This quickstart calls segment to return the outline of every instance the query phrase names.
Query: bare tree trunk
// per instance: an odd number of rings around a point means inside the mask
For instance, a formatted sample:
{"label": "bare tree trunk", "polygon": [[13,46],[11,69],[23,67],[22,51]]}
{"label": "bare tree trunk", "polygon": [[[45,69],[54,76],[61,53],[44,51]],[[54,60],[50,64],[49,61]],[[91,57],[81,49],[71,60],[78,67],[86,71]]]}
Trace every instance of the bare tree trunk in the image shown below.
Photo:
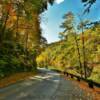
{"label": "bare tree trunk", "polygon": [[83,58],[84,62],[83,60],[84,72],[84,77],[87,78],[86,67],[86,62],[85,51],[85,47],[84,40],[84,36],[83,25],[82,27],[82,38],[83,50]]}
{"label": "bare tree trunk", "polygon": [[76,33],[74,33],[75,35],[74,36],[77,49],[78,57],[79,62],[80,66],[80,72],[82,78],[82,65],[81,60],[80,56],[81,58],[80,54],[78,42],[76,35]]}
{"label": "bare tree trunk", "polygon": [[0,34],[0,42],[2,45],[3,38],[4,40],[6,26],[7,22],[7,21],[9,17],[8,14],[9,16],[9,9],[6,15],[5,22],[4,20],[4,25],[2,25],[2,28]]}
{"label": "bare tree trunk", "polygon": [[29,39],[28,32],[27,30],[25,33],[25,46],[24,44],[25,52],[26,57],[27,55],[28,43],[28,37]]}
{"label": "bare tree trunk", "polygon": [[18,29],[19,25],[18,27],[19,20],[19,16],[17,16],[17,20],[16,27],[17,25],[16,30],[16,42],[18,42],[19,38],[18,40],[19,36]]}
{"label": "bare tree trunk", "polygon": [[33,34],[33,42],[35,46],[39,46],[41,37],[41,31],[40,26],[39,15],[35,10],[33,13],[33,27],[34,25]]}
{"label": "bare tree trunk", "polygon": [[84,73],[84,77],[86,80],[87,76],[87,71],[86,73],[87,69],[86,66],[87,68],[86,64],[86,60],[85,51],[85,47],[84,34],[84,24],[81,18],[81,16],[78,16],[80,20],[80,21],[82,24],[81,28],[82,34],[82,43],[83,55],[83,63]]}
{"label": "bare tree trunk", "polygon": [[19,32],[18,34],[19,30],[18,32],[19,28],[19,8],[17,4],[17,6],[18,10],[17,15],[16,28],[16,42],[19,42]]}

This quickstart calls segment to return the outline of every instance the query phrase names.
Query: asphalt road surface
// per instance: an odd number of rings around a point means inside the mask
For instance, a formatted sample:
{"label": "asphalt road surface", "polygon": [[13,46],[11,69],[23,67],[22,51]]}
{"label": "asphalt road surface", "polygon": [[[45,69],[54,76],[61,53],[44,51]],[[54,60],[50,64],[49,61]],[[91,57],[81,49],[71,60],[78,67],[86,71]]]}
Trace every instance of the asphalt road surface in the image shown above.
{"label": "asphalt road surface", "polygon": [[91,94],[89,93],[87,93],[74,84],[72,81],[68,80],[66,80],[61,76],[57,73],[46,69],[39,69],[40,73],[39,75],[32,77],[32,76],[25,80],[9,86],[2,89],[0,89],[0,100],[93,100]]}

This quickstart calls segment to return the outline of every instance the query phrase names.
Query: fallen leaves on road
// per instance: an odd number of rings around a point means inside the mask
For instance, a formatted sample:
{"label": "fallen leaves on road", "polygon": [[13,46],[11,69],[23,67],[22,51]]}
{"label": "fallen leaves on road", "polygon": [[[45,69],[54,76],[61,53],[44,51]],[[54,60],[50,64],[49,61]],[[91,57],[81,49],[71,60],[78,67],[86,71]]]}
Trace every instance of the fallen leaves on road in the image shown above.
{"label": "fallen leaves on road", "polygon": [[96,87],[92,88],[94,89],[88,87],[88,84],[86,82],[82,81],[79,82],[74,79],[73,79],[69,77],[65,77],[64,75],[64,78],[68,80],[72,80],[74,84],[78,85],[79,87],[85,91],[87,92],[85,93],[91,93],[89,94],[93,95],[93,100],[100,100],[100,88]]}
{"label": "fallen leaves on road", "polygon": [[88,84],[86,82],[82,81],[78,82],[76,80],[76,82],[79,86],[81,88],[87,92],[87,93],[91,93],[93,96],[94,100],[100,100],[100,88],[94,87],[93,89],[88,87]]}

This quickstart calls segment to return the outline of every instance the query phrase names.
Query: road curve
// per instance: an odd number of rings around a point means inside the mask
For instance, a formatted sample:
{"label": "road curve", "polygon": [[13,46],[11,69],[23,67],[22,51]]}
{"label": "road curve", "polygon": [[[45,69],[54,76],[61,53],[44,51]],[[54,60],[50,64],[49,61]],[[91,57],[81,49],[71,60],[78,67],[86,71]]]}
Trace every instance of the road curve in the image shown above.
{"label": "road curve", "polygon": [[27,79],[21,82],[19,82],[17,83],[2,89],[0,89],[0,100],[93,100],[91,94],[89,93],[87,93],[74,84],[73,83],[72,81],[68,80],[66,80],[57,73],[49,70],[43,69],[38,69],[40,70],[40,74],[34,77],[30,77]]}

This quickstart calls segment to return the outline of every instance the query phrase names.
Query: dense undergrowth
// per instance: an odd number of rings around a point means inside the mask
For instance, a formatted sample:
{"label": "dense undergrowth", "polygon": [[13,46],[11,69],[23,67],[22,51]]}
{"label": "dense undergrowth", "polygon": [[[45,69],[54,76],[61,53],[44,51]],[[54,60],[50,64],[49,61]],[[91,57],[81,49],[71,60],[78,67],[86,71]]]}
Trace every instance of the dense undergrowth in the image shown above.
{"label": "dense undergrowth", "polygon": [[4,42],[2,47],[0,49],[0,78],[2,78],[15,73],[19,72],[23,72],[36,71],[36,66],[35,57],[34,50],[33,52],[31,51],[32,52],[27,52],[27,55],[25,54],[24,49],[20,44],[16,45],[10,42]]}

